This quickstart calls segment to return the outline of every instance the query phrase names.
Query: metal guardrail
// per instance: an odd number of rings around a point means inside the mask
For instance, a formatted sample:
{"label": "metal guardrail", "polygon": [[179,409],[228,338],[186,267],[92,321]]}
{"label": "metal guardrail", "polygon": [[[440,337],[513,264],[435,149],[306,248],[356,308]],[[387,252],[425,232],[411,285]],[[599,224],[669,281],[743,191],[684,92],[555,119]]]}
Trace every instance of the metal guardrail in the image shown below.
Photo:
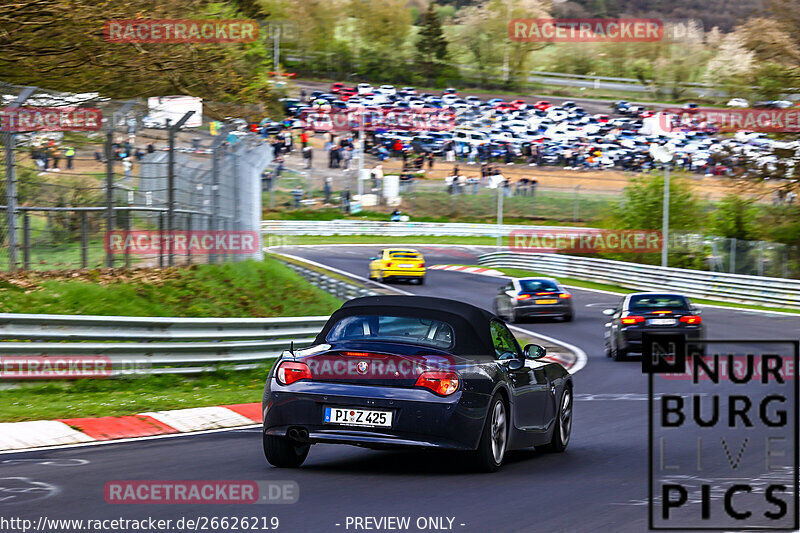
{"label": "metal guardrail", "polygon": [[[251,369],[278,356],[293,344],[298,348],[310,345],[329,317],[324,316],[262,318],[193,318],[23,314],[0,313],[0,378],[10,357],[47,357],[53,359],[90,356],[107,358],[111,366],[110,375],[179,373],[186,374],[213,371],[221,365],[233,370]],[[378,294],[361,286],[291,263],[286,264],[315,286],[342,300]],[[13,373],[19,373],[18,362]],[[68,376],[52,374],[54,378]]]}
{"label": "metal guardrail", "polygon": [[286,265],[306,279],[314,286],[324,291],[341,300],[347,300],[359,297],[368,296],[379,295],[380,293],[365,288],[359,285],[335,278],[331,277],[320,272],[291,263],[286,263]]}
{"label": "metal guardrail", "polygon": [[[502,225],[492,224],[466,223],[395,222],[364,220],[340,220],[324,221],[302,220],[264,220],[262,224],[262,232],[266,235],[373,235],[397,237],[402,236],[482,236],[495,237],[499,234],[504,237],[514,231],[528,231],[540,229],[553,230],[573,228],[565,226]],[[265,237],[264,242],[269,242]]]}
{"label": "metal guardrail", "polygon": [[112,368],[111,375],[126,374],[195,373],[214,370],[216,366],[195,366],[199,364],[248,363],[232,367],[237,369],[251,368],[276,357],[293,343],[298,347],[309,345],[327,320],[327,316],[266,318],[168,318],[74,315],[45,315],[0,313],[0,354],[4,356],[43,356],[58,357],[81,356],[104,356],[109,358]]}
{"label": "metal guardrail", "polygon": [[760,305],[770,305],[800,310],[800,280],[731,274],[656,266],[601,259],[552,254],[504,252],[494,252],[480,256],[478,263],[485,266],[527,269],[552,275],[611,284],[638,290],[677,291],[691,297]]}

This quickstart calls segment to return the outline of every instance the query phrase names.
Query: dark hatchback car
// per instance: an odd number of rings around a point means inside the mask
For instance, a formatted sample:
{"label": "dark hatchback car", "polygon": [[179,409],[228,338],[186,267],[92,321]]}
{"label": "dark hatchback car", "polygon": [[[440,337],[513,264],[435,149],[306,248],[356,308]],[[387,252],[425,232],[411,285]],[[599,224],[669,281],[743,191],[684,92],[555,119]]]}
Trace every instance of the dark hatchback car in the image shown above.
{"label": "dark hatchback car", "polygon": [[495,298],[494,307],[496,314],[511,322],[517,322],[526,318],[541,317],[557,317],[570,322],[574,316],[572,301],[572,295],[553,278],[520,278],[511,281],[499,288]]}
{"label": "dark hatchback car", "polygon": [[276,467],[300,467],[314,443],[340,443],[372,448],[402,447],[435,448],[463,451],[471,455],[471,463],[481,471],[495,471],[501,466],[506,451],[530,447],[553,452],[563,451],[568,444],[572,422],[572,377],[560,364],[544,359],[545,348],[531,343],[523,350],[503,321],[486,310],[458,301],[420,296],[375,296],[350,300],[332,315],[310,347],[282,354],[268,376],[263,397],[263,441],[266,460]]}
{"label": "dark hatchback car", "polygon": [[634,293],[625,296],[615,309],[607,309],[602,312],[611,318],[605,325],[605,354],[617,360],[624,360],[629,353],[642,354],[642,336],[643,332],[684,333],[688,341],[687,348],[691,353],[706,354],[704,345],[691,344],[691,339],[705,339],[705,329],[700,310],[693,305],[687,297],[679,294],[655,293]]}

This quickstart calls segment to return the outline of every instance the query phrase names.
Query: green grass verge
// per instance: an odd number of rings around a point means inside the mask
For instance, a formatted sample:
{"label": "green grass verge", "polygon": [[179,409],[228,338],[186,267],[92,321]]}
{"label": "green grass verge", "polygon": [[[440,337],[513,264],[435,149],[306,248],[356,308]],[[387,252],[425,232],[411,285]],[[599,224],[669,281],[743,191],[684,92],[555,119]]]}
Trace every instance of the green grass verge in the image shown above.
{"label": "green grass verge", "polygon": [[[536,197],[514,196],[504,198],[503,207],[504,222],[508,224],[577,225],[597,223],[619,201],[616,196],[584,192],[576,196],[573,192],[561,191],[537,191]],[[497,200],[494,192],[484,188],[477,195],[467,194],[452,195],[442,190],[421,189],[403,196],[403,205],[399,208],[415,222],[439,222],[494,223],[496,219]],[[292,209],[286,192],[278,192],[276,197],[274,210],[267,207],[262,212],[262,219],[312,220],[359,219],[387,221],[393,207],[365,210],[353,216],[344,215],[338,207]],[[314,198],[321,199],[323,193],[315,191]],[[265,197],[263,205],[270,206],[269,198]]]}
{"label": "green grass verge", "polygon": [[[263,262],[251,261],[160,270],[143,270],[112,274],[102,271],[82,271],[76,280],[68,273],[25,273],[0,278],[0,308],[5,312],[147,316],[212,317],[251,317],[329,315],[341,305],[339,300],[313,287],[289,268],[272,258],[266,258]],[[269,365],[257,370],[235,372],[219,367],[216,371],[196,376],[169,375],[66,381],[7,383],[13,387],[0,389],[0,422],[77,417],[117,416],[155,410],[173,409],[259,401]]]}
{"label": "green grass verge", "polygon": [[[608,291],[623,294],[627,294],[641,291],[613,285],[599,283],[558,276],[558,280],[566,285],[582,288]],[[708,299],[692,298],[693,303],[702,304],[715,305],[734,308],[785,312],[789,313],[800,314],[800,310],[776,307],[752,305]],[[555,277],[550,274],[528,270],[509,268],[490,267],[496,270],[500,271],[509,276],[518,277],[534,276],[549,277]],[[467,265],[470,266],[479,266],[477,265]]]}
{"label": "green grass verge", "polygon": [[148,271],[132,271],[127,279],[123,273],[118,281],[106,282],[105,274],[98,270],[81,273],[79,278],[73,281],[66,273],[60,278],[51,279],[33,274],[22,274],[25,283],[16,283],[14,278],[0,278],[0,308],[3,312],[141,316],[213,317],[257,317],[322,315],[329,314],[341,305],[337,299],[312,287],[302,278],[274,259],[268,258],[261,262],[253,261]]}
{"label": "green grass verge", "polygon": [[245,403],[260,402],[269,365],[256,370],[229,372],[222,370],[194,377],[167,375],[110,379],[80,380],[72,382],[53,382],[24,385],[19,388],[0,390],[0,402],[4,406],[0,415],[0,422],[69,418],[129,415],[149,411]]}

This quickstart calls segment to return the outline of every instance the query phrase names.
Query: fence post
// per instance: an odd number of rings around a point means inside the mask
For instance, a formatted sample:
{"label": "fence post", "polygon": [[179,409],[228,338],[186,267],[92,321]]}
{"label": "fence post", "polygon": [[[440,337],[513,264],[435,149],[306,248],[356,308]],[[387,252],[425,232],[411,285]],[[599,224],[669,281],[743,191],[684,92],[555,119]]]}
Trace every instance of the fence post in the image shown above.
{"label": "fence post", "polygon": [[194,111],[189,111],[173,125],[170,125],[170,119],[166,119],[166,123],[168,134],[168,143],[169,147],[168,156],[168,205],[167,230],[169,235],[168,248],[168,262],[169,266],[174,266],[174,244],[175,216],[175,207],[176,203],[175,196],[175,173],[174,169],[175,161],[174,153],[175,147],[175,135],[177,132],[194,113]]}
{"label": "fence post", "polygon": [[[17,203],[18,199],[17,192],[16,161],[16,134],[11,131],[3,132],[5,148],[6,178],[6,210],[8,231],[9,271],[15,271],[18,266],[17,212]],[[14,101],[8,105],[5,109],[16,108],[22,105],[37,89],[36,87],[25,87]]]}
{"label": "fence post", "polygon": [[23,214],[23,270],[30,270],[30,249],[31,245],[30,234],[30,219],[29,212],[25,211]]}
{"label": "fence post", "polygon": [[[126,243],[131,230],[131,212],[126,210],[124,219],[125,221],[125,233],[124,237],[123,242]],[[126,245],[124,248],[124,260],[125,268],[128,269],[130,268],[130,254],[129,250]]]}
{"label": "fence post", "polygon": [[158,216],[159,220],[159,252],[158,250],[159,258],[159,267],[162,268],[164,267],[164,237],[165,215],[163,211],[161,211]]}
{"label": "fence post", "polygon": [[88,225],[87,214],[85,211],[81,211],[80,218],[81,244],[81,264],[82,268],[87,268],[88,264]]}
{"label": "fence post", "polygon": [[736,258],[737,238],[731,238],[729,242],[730,242],[730,250],[729,273],[736,273]]}
{"label": "fence post", "polygon": [[[115,155],[113,149],[113,121],[109,123],[106,133],[105,151],[106,163],[106,231],[110,238],[110,233],[114,228],[113,215],[114,217],[114,159]],[[114,264],[114,257],[110,248],[106,249],[106,267],[113,268]]]}
{"label": "fence post", "polygon": [[187,265],[192,265],[191,249],[190,245],[191,241],[192,225],[192,214],[188,212],[187,217],[187,249],[186,253],[187,257]]}

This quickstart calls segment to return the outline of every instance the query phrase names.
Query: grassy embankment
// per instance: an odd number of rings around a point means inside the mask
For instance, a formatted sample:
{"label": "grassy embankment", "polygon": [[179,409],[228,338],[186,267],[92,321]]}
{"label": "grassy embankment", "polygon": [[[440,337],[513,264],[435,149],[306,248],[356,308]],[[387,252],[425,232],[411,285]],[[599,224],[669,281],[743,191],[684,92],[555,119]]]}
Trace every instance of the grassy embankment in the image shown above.
{"label": "grassy embankment", "polygon": [[[323,315],[331,313],[341,304],[338,300],[314,288],[293,272],[272,258],[262,262],[249,261],[220,265],[207,265],[181,269],[118,271],[90,271],[30,273],[0,276],[0,308],[4,312],[148,316],[215,317],[257,317]],[[0,389],[0,422],[29,420],[134,414],[144,411],[254,402],[259,402],[269,365],[255,370],[235,372],[222,369],[198,376],[169,375],[107,379],[14,383],[17,387]]]}

